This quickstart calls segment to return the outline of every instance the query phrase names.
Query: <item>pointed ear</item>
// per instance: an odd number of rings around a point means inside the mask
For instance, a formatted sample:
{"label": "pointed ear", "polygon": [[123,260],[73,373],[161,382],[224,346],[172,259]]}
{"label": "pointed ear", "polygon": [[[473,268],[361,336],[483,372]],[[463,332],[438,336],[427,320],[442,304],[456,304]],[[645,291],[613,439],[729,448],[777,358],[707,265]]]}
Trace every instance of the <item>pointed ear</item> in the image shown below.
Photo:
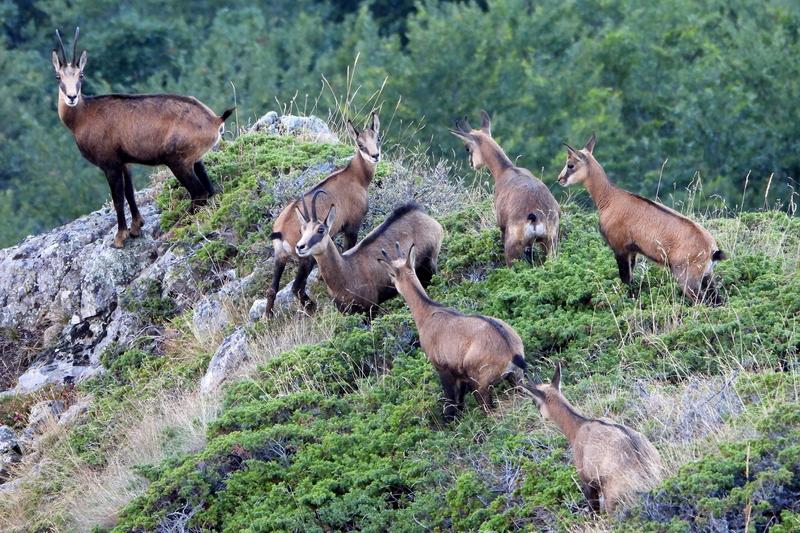
{"label": "pointed ear", "polygon": [[333,223],[335,219],[335,216],[336,210],[334,205],[331,205],[325,221],[325,225],[329,228],[331,228]]}
{"label": "pointed ear", "polygon": [[480,114],[481,116],[481,130],[488,135],[491,136],[491,121],[489,115],[485,110],[481,110]]}
{"label": "pointed ear", "polygon": [[58,53],[56,49],[52,50],[51,58],[53,66],[56,72],[58,72],[62,66],[61,63]]}
{"label": "pointed ear", "polygon": [[303,215],[300,209],[296,206],[295,205],[294,210],[296,215],[301,224],[301,225],[305,225],[307,222],[306,218]]}
{"label": "pointed ear", "polygon": [[81,54],[80,58],[78,62],[78,67],[82,72],[87,62],[88,55],[86,50],[84,50]]}
{"label": "pointed ear", "polygon": [[348,134],[354,141],[356,141],[358,137],[358,131],[350,120],[347,120],[346,126]]}
{"label": "pointed ear", "polygon": [[578,157],[580,153],[576,150],[570,145],[566,143],[563,143],[567,150],[568,155]]}
{"label": "pointed ear", "polygon": [[596,137],[594,131],[586,142],[584,146],[584,149],[588,151],[589,153],[593,153],[593,150],[595,146],[596,141]]}
{"label": "pointed ear", "polygon": [[470,134],[459,131],[451,128],[449,132],[462,140],[466,142],[472,142],[472,138]]}
{"label": "pointed ear", "polygon": [[556,364],[556,368],[553,377],[551,381],[551,386],[555,388],[556,390],[560,390],[561,370],[561,366],[560,362]]}
{"label": "pointed ear", "polygon": [[416,264],[416,245],[412,243],[412,244],[409,250],[408,255],[406,262],[407,265],[413,269],[415,269],[414,268]]}
{"label": "pointed ear", "polygon": [[371,128],[376,134],[379,133],[380,127],[380,121],[377,112],[373,112],[372,114],[371,127],[370,125]]}

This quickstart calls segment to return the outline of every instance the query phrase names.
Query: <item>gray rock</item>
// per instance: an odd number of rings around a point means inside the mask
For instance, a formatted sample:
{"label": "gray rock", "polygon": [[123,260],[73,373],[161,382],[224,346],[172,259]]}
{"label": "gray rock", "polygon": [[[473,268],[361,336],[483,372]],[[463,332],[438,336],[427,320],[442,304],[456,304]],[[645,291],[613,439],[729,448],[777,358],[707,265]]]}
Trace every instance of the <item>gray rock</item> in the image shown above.
{"label": "gray rock", "polygon": [[58,425],[62,427],[71,427],[77,424],[85,417],[88,412],[89,402],[84,401],[74,404],[61,414],[58,421]]}
{"label": "gray rock", "polygon": [[264,317],[268,301],[265,299],[258,299],[253,302],[250,308],[249,313],[249,317],[251,321],[256,321]]}
{"label": "gray rock", "polygon": [[211,339],[223,331],[226,326],[232,322],[232,318],[220,295],[215,295],[204,297],[195,305],[192,318],[195,333],[198,337],[198,339],[204,342]]}
{"label": "gray rock", "polygon": [[36,433],[41,431],[48,421],[55,421],[60,414],[64,412],[65,408],[64,402],[60,400],[45,400],[34,405],[31,409],[28,416],[28,425],[26,429],[29,429]]}
{"label": "gray rock", "polygon": [[262,131],[270,134],[302,136],[307,137],[317,142],[333,143],[338,142],[337,138],[331,131],[327,124],[319,118],[313,115],[306,117],[291,115],[278,116],[273,110],[262,117],[247,131],[251,132]]}
{"label": "gray rock", "polygon": [[22,451],[16,435],[13,429],[7,426],[0,426],[0,483],[7,481],[11,474],[10,469],[11,465],[19,462],[22,456]]}
{"label": "gray rock", "polygon": [[[275,303],[276,308],[281,307],[288,310],[294,303],[296,299],[293,293],[294,278],[287,285],[276,294]],[[306,294],[308,294],[308,290],[312,284],[316,283],[319,279],[319,273],[318,268],[314,268],[307,278],[306,285]]]}
{"label": "gray rock", "polygon": [[210,361],[207,371],[201,380],[201,391],[206,392],[210,392],[216,388],[233,372],[238,368],[248,355],[247,335],[244,329],[239,327],[232,334],[225,338]]}

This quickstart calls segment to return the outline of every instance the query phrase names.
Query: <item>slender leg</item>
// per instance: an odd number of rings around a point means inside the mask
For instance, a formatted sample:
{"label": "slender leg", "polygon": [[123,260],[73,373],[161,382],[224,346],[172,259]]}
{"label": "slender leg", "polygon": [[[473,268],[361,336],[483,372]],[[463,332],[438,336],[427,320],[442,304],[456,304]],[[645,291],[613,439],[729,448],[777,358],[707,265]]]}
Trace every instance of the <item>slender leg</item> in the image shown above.
{"label": "slender leg", "polygon": [[285,256],[276,255],[275,260],[273,277],[271,286],[267,293],[267,303],[266,314],[268,317],[272,317],[275,298],[279,288],[281,278],[286,265],[287,259]]}
{"label": "slender leg", "polygon": [[444,394],[444,413],[443,415],[445,422],[453,422],[458,411],[458,398],[457,381],[453,375],[448,372],[440,372],[439,375]]}
{"label": "slender leg", "polygon": [[596,513],[600,510],[599,492],[597,488],[593,485],[587,483],[581,482],[581,489],[589,504],[591,510]]}
{"label": "slender leg", "polygon": [[213,185],[205,169],[203,161],[196,161],[193,166],[194,172],[208,194],[209,197],[211,197],[215,194],[215,190]]}
{"label": "slender leg", "polygon": [[133,238],[141,236],[141,228],[146,224],[138,209],[136,202],[132,176],[127,166],[123,166],[122,171],[124,179],[124,187],[125,195],[131,214],[132,219],[129,233]]}
{"label": "slender leg", "polygon": [[631,252],[630,254],[629,252],[629,261],[630,267],[629,269],[632,277],[632,274],[635,269],[637,259],[637,255],[635,252]]}
{"label": "slender leg", "polygon": [[457,406],[459,411],[464,409],[465,396],[468,389],[468,381],[460,381],[459,386],[457,402]]}
{"label": "slender leg", "polygon": [[630,272],[630,263],[627,254],[615,254],[615,258],[617,262],[619,273],[621,279],[624,284],[630,284],[631,279]]}
{"label": "slender leg", "polygon": [[488,385],[479,385],[475,391],[475,395],[478,402],[487,414],[492,410],[494,406],[490,391]]}
{"label": "slender leg", "polygon": [[423,259],[421,264],[415,269],[418,279],[423,287],[427,287],[430,283],[436,271],[436,261],[429,257]]}
{"label": "slender leg", "polygon": [[308,313],[313,313],[316,308],[316,304],[307,297],[306,292],[306,283],[308,276],[313,269],[315,262],[313,258],[308,257],[300,259],[298,268],[293,285],[293,292]]}
{"label": "slender leg", "polygon": [[128,229],[125,217],[124,204],[125,206],[124,179],[121,167],[113,167],[104,171],[111,190],[113,204],[116,212],[117,218],[118,229],[112,245],[112,247],[119,248],[124,248],[124,243],[128,236]]}
{"label": "slender leg", "polygon": [[188,167],[182,164],[177,164],[168,166],[179,181],[188,191],[192,199],[192,210],[201,205],[203,205],[208,197],[208,193],[195,175],[192,166]]}
{"label": "slender leg", "polygon": [[355,228],[351,227],[343,228],[344,240],[344,247],[345,251],[353,247],[357,242],[359,228],[357,225]]}

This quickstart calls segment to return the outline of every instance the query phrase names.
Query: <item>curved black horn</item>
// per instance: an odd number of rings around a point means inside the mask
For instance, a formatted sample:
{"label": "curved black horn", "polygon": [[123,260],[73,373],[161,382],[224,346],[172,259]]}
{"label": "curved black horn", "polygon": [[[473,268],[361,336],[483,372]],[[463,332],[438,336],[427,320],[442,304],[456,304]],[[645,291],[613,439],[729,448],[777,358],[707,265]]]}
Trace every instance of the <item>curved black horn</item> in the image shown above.
{"label": "curved black horn", "polygon": [[66,54],[63,42],[61,38],[60,33],[58,29],[55,30],[62,58],[62,59],[65,66],[67,62]]}
{"label": "curved black horn", "polygon": [[318,189],[314,194],[312,198],[311,209],[311,214],[314,221],[317,221],[317,211],[316,209],[317,199],[320,194],[324,194],[327,196],[329,196],[327,192],[323,189]]}
{"label": "curved black horn", "polygon": [[397,240],[395,244],[396,246],[396,251],[398,255],[398,258],[400,258],[404,257],[404,255],[401,249],[400,244]]}
{"label": "curved black horn", "polygon": [[73,45],[72,63],[73,65],[77,65],[77,59],[78,61],[77,52],[78,48],[77,46],[79,34],[79,27],[76,27]]}
{"label": "curved black horn", "polygon": [[309,220],[309,216],[308,209],[305,199],[305,195],[300,195],[302,196],[298,197],[298,202],[301,204],[302,208],[303,215],[307,222]]}
{"label": "curved black horn", "polygon": [[387,262],[391,262],[391,260],[388,254],[385,250],[386,249],[381,249],[381,252]]}

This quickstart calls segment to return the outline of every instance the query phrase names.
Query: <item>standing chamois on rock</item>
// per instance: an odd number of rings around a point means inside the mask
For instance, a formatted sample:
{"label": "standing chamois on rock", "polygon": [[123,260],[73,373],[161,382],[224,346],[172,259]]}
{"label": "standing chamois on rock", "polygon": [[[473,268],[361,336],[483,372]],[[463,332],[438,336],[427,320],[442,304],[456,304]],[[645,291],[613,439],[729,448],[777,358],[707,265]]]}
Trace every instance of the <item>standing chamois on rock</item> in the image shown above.
{"label": "standing chamois on rock", "polygon": [[383,258],[378,258],[409,308],[418,330],[422,348],[439,374],[445,397],[444,417],[449,423],[464,406],[464,397],[468,389],[473,390],[479,403],[487,413],[493,406],[490,387],[507,376],[515,385],[526,384],[524,350],[521,338],[509,325],[498,319],[480,315],[465,315],[431,300],[421,285],[414,268],[417,263],[415,246],[411,246],[407,257],[403,256],[399,244],[396,244],[397,256],[393,261],[383,249]]}
{"label": "standing chamois on rock", "polygon": [[[321,275],[338,310],[342,312],[366,312],[371,315],[378,305],[397,294],[393,283],[387,273],[374,259],[382,249],[398,243],[404,247],[414,246],[420,252],[416,254],[415,270],[424,287],[428,285],[436,269],[436,264],[443,236],[443,228],[437,221],[425,213],[419,205],[410,203],[395,209],[382,224],[369,233],[363,240],[342,254],[331,238],[329,230],[335,223],[337,208],[331,205],[324,223],[317,216],[316,202],[312,201],[311,216],[296,207],[295,212],[301,223],[302,235],[296,246],[296,254],[302,258],[312,256],[318,265]],[[314,199],[324,190],[318,190]]]}
{"label": "standing chamois on rock", "polygon": [[566,437],[573,452],[573,460],[578,472],[582,490],[593,511],[599,511],[600,505],[599,496],[603,495],[605,511],[611,514],[620,503],[628,503],[639,493],[648,491],[660,483],[662,473],[661,460],[658,452],[645,436],[638,432],[608,419],[587,418],[578,413],[560,392],[561,368],[558,364],[550,384],[538,384],[525,387],[531,394],[543,418],[556,424]]}
{"label": "standing chamois on rock", "polygon": [[[56,31],[59,48],[52,50],[52,61],[59,87],[58,113],[61,120],[72,133],[83,157],[103,171],[108,181],[117,218],[118,229],[112,245],[121,249],[128,236],[138,237],[145,222],[136,205],[132,177],[127,165],[131,163],[150,165],[166,165],[191,195],[193,208],[205,202],[214,191],[201,159],[221,138],[225,121],[234,110],[229,108],[220,117],[194,97],[166,94],[112,94],[93,97],[82,95],[81,89],[87,58],[85,49],[77,58],[79,28],[76,29],[73,45],[72,61],[68,61],[60,34]],[[127,227],[124,209],[126,199],[131,213],[131,228]]]}
{"label": "standing chamois on rock", "polygon": [[567,144],[567,161],[558,178],[560,185],[567,186],[580,183],[584,184],[598,209],[600,231],[615,255],[621,280],[626,284],[631,283],[631,273],[638,253],[659,264],[668,266],[686,296],[695,302],[705,301],[712,305],[720,305],[722,300],[715,286],[712,272],[715,263],[726,258],[726,254],[718,249],[715,239],[705,228],[679,213],[661,204],[616,187],[611,183],[604,170],[593,155],[596,139],[593,133],[582,150],[576,150]]}
{"label": "standing chamois on rock", "polygon": [[464,141],[471,167],[476,171],[486,166],[495,180],[494,205],[498,224],[501,230],[506,263],[509,267],[513,261],[522,257],[528,247],[533,258],[534,244],[538,243],[548,256],[554,252],[558,239],[560,207],[548,188],[528,170],[515,166],[492,136],[490,118],[487,112],[481,110],[481,130],[472,129],[465,119],[456,121],[456,129],[450,129],[451,133]]}
{"label": "standing chamois on rock", "polygon": [[[369,127],[360,132],[355,127],[351,121],[347,120],[347,130],[349,135],[356,143],[355,155],[347,166],[332,173],[300,198],[286,205],[275,221],[271,236],[275,258],[272,284],[267,293],[267,303],[266,314],[272,317],[275,298],[278,291],[282,275],[287,263],[291,259],[298,259],[298,268],[292,287],[292,291],[306,309],[313,312],[314,305],[305,293],[306,281],[314,265],[314,260],[311,256],[297,257],[296,246],[301,237],[301,223],[299,218],[295,216],[294,211],[300,205],[313,198],[320,189],[325,189],[331,204],[337,205],[338,215],[328,231],[332,239],[343,232],[345,250],[352,248],[356,243],[359,229],[368,208],[367,189],[373,177],[380,158],[381,139],[378,113],[372,112]],[[327,218],[328,210],[321,214],[322,219]]]}

